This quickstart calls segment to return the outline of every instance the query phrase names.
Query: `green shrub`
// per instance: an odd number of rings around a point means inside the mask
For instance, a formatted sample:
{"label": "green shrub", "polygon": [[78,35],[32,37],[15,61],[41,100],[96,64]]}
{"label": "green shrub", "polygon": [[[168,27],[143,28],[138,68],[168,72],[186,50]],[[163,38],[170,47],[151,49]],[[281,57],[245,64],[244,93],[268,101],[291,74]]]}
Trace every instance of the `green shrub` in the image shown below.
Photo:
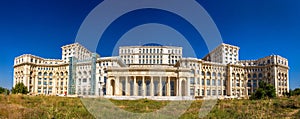
{"label": "green shrub", "polygon": [[263,81],[259,82],[259,87],[256,91],[255,93],[252,93],[250,99],[262,99],[271,98],[275,98],[276,96],[276,91],[274,86],[270,84],[268,84]]}
{"label": "green shrub", "polygon": [[27,87],[22,83],[18,83],[15,85],[16,86],[12,88],[12,93],[15,94],[21,93],[22,94],[27,94],[28,92]]}

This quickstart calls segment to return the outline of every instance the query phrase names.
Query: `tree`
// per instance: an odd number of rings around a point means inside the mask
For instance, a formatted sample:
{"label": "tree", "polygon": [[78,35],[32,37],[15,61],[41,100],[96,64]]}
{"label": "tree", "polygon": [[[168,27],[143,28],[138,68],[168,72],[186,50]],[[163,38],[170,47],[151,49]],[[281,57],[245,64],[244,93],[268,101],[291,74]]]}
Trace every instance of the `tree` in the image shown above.
{"label": "tree", "polygon": [[288,97],[292,96],[296,96],[300,95],[300,88],[297,88],[293,90],[290,89],[289,93],[285,93],[285,96],[289,96]]}
{"label": "tree", "polygon": [[10,91],[8,89],[1,87],[0,88],[0,94],[9,94]]}
{"label": "tree", "polygon": [[15,94],[21,93],[22,94],[27,94],[28,92],[27,87],[22,83],[18,83],[15,85],[16,86],[12,88],[12,93]]}
{"label": "tree", "polygon": [[293,95],[300,95],[300,88],[297,88],[292,91],[293,93]]}
{"label": "tree", "polygon": [[259,87],[256,91],[256,92],[251,95],[250,99],[259,99],[272,98],[276,97],[276,93],[275,88],[273,85],[269,84],[265,83],[267,82],[262,81],[260,82],[259,83]]}

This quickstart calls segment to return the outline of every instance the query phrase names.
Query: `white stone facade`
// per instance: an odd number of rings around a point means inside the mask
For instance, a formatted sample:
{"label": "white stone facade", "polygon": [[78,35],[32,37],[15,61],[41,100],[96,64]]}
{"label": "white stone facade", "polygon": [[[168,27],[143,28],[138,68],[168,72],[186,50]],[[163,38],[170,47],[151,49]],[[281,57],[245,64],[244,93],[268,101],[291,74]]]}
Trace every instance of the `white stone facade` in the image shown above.
{"label": "white stone facade", "polygon": [[125,47],[120,47],[119,51],[119,55],[124,62],[125,64],[130,65],[173,65],[182,58],[182,49],[181,47],[161,46],[129,46]]}
{"label": "white stone facade", "polygon": [[239,50],[240,48],[236,46],[231,45],[222,43],[220,46],[215,49],[205,57],[203,58],[204,60],[214,62],[226,64],[231,63],[237,63],[235,62],[239,61]]}
{"label": "white stone facade", "polygon": [[46,59],[31,55],[23,55],[15,58],[14,71],[14,85],[19,82],[23,82],[28,88],[31,94],[38,94],[53,95],[64,94],[82,96],[100,96],[111,97],[115,96],[122,97],[160,97],[181,96],[195,98],[195,97],[204,98],[216,97],[221,98],[246,98],[258,88],[259,81],[264,81],[275,86],[277,95],[280,96],[284,93],[289,91],[289,71],[288,60],[280,56],[276,55],[269,56],[258,60],[239,60],[239,47],[226,44],[222,44],[202,59],[192,58],[182,58],[182,47],[166,46],[128,46],[120,47],[118,57],[102,57],[89,51],[78,43],[62,46],[62,60],[52,59]]}

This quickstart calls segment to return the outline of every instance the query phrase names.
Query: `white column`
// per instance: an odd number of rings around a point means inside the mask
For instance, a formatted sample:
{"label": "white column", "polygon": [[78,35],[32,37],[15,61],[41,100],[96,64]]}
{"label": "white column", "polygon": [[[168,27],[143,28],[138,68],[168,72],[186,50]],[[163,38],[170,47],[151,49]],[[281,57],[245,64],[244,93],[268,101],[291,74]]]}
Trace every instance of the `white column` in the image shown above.
{"label": "white column", "polygon": [[224,95],[223,91],[223,87],[224,83],[223,85],[223,80],[226,80],[221,78],[220,81],[221,79],[221,87],[220,85],[221,89],[221,95],[223,96]]}
{"label": "white column", "polygon": [[182,96],[181,92],[182,92],[183,89],[181,89],[182,87],[181,81],[179,77],[178,80],[179,83],[178,84],[179,89],[178,87],[178,96]]}
{"label": "white column", "polygon": [[145,77],[143,75],[142,80],[142,95],[145,96],[146,96],[146,92],[145,94],[146,88],[145,81]]}
{"label": "white column", "polygon": [[206,97],[207,95],[207,77],[205,72],[204,85],[204,95],[202,95]]}
{"label": "white column", "polygon": [[243,96],[242,95],[242,87],[241,89],[242,85],[242,80],[239,76],[239,85],[240,83],[239,90],[239,97]]}
{"label": "white column", "polygon": [[246,94],[244,95],[248,96],[249,92],[248,91],[248,78],[244,78],[246,79],[245,84]]}
{"label": "white column", "polygon": [[[106,95],[111,96],[112,94],[111,86],[110,81],[111,83],[111,78],[107,78],[107,80],[106,84],[107,82],[106,87]],[[83,92],[83,90],[81,89],[82,94]],[[81,85],[81,87],[82,87],[82,86]]]}
{"label": "white column", "polygon": [[[34,92],[34,94],[37,94],[38,92],[38,76],[35,76],[34,87],[35,87]],[[55,81],[55,83],[56,83],[56,82]]]}
{"label": "white column", "polygon": [[179,80],[180,79],[176,78],[176,96],[179,96]]}
{"label": "white column", "polygon": [[[290,89],[289,84],[289,71],[288,69],[286,74],[287,76],[285,79],[287,84],[286,88],[288,93],[289,91],[289,87]],[[278,90],[277,86],[276,89]],[[277,78],[276,77],[276,79],[277,79]]]}
{"label": "white column", "polygon": [[170,81],[170,77],[168,76],[167,90],[167,96],[171,96],[171,88]]}
{"label": "white column", "polygon": [[[279,95],[278,91],[279,93],[278,80],[278,76],[277,69],[278,68],[274,67],[274,72],[273,70],[274,76],[274,81],[275,79],[274,83],[275,82],[274,88],[275,86],[276,95]],[[285,79],[281,78],[281,81]]]}
{"label": "white column", "polygon": [[162,96],[162,77],[160,75],[159,80],[159,96]]}
{"label": "white column", "polygon": [[120,87],[121,89],[120,84],[120,78],[121,77],[117,76],[115,81],[115,85],[114,89],[115,87],[114,91],[115,89],[115,94],[116,96],[120,96]]}
{"label": "white column", "polygon": [[137,96],[137,89],[136,80],[136,76],[134,76],[134,92],[133,90],[134,96]]}
{"label": "white column", "polygon": [[150,95],[153,96],[154,96],[154,87],[153,76],[151,76],[151,79],[150,88],[151,86],[150,91],[151,89]]}
{"label": "white column", "polygon": [[191,78],[187,77],[187,83],[186,81],[187,85],[186,89],[187,91],[187,96],[190,96],[190,79]]}
{"label": "white column", "polygon": [[128,84],[128,76],[126,76],[125,79],[125,96],[128,96],[129,94],[128,86],[129,88],[130,86]]}
{"label": "white column", "polygon": [[[55,95],[56,95],[56,82],[57,84],[56,80],[56,76],[55,78],[54,74],[53,72],[52,81],[52,94]],[[78,93],[77,89],[78,91],[77,86],[77,85],[75,82],[75,92],[76,96]],[[77,81],[76,80],[76,82],[77,82]]]}

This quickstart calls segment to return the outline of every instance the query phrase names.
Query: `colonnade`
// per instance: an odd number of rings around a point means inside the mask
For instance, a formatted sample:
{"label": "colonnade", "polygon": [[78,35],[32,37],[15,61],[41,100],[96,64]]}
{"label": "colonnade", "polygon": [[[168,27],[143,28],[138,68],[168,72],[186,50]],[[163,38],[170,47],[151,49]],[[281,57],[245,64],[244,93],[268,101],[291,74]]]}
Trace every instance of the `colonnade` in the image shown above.
{"label": "colonnade", "polygon": [[184,81],[186,80],[180,81],[177,77],[165,76],[117,76],[113,77],[108,77],[108,78],[106,82],[106,95],[111,96],[186,96],[188,95],[188,91],[187,84],[189,84]]}

